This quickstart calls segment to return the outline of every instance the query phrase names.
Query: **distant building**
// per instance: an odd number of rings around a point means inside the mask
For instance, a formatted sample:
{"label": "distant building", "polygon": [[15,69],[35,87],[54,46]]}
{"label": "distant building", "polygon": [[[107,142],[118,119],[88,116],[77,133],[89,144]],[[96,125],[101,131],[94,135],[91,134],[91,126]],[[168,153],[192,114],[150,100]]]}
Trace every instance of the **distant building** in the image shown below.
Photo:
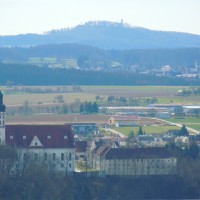
{"label": "distant building", "polygon": [[183,110],[186,115],[195,116],[200,116],[200,106],[198,105],[196,106],[183,106]]}
{"label": "distant building", "polygon": [[93,167],[100,170],[100,171],[104,171],[106,175],[132,176],[141,175],[163,175],[176,174],[176,159],[167,149],[163,148],[154,147],[148,148],[112,148],[100,146],[96,151],[93,158]]}
{"label": "distant building", "polygon": [[96,123],[73,123],[72,125],[72,129],[75,134],[84,134],[97,133],[97,129],[98,131]]}
{"label": "distant building", "polygon": [[87,145],[87,141],[77,141],[76,140],[75,145],[76,159],[79,160],[84,161],[86,157]]}
{"label": "distant building", "polygon": [[167,112],[167,110],[166,108],[162,108],[152,107],[153,108],[147,107],[143,107],[133,106],[131,107],[123,106],[121,107],[100,107],[100,112],[103,110],[107,111],[106,112],[106,114],[115,115],[127,115],[144,116],[156,116],[154,115],[158,112]]}

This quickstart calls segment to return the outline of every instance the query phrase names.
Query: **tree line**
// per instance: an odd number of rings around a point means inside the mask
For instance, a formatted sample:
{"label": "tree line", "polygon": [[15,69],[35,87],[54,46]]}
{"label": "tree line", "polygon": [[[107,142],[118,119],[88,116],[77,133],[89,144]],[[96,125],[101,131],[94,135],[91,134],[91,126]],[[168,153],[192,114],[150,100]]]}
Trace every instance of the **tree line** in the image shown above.
{"label": "tree line", "polygon": [[38,85],[95,85],[122,85],[126,86],[143,85],[188,85],[200,85],[200,79],[187,79],[179,77],[159,77],[154,75],[148,74],[137,74],[136,72],[120,71],[113,71],[115,72],[107,71],[84,70],[66,69],[57,69],[37,67],[32,65],[18,64],[6,64],[0,63],[0,71],[1,71],[0,75],[1,85],[5,85],[9,80],[15,85],[29,85],[33,86]]}
{"label": "tree line", "polygon": [[87,114],[98,113],[99,111],[99,109],[97,103],[95,102],[91,103],[93,102],[84,102],[86,103],[82,103],[80,106],[80,114]]}

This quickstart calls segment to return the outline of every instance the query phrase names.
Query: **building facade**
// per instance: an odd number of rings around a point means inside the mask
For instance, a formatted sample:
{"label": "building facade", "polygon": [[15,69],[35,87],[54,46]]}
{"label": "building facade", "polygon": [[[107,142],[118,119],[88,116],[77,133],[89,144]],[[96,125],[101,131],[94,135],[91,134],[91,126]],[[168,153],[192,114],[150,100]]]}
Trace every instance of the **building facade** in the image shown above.
{"label": "building facade", "polygon": [[[21,163],[26,162],[27,159],[31,157],[37,161],[41,160],[46,162],[54,168],[54,171],[62,172],[71,172],[75,171],[75,156],[74,139],[73,134],[71,130],[71,125],[20,125],[22,124],[16,125],[5,125],[5,106],[3,103],[3,96],[1,92],[0,93],[0,140],[1,144],[11,145],[17,149],[19,159],[21,159]],[[18,166],[20,170],[21,166]]]}
{"label": "building facade", "polygon": [[165,148],[152,147],[148,148],[110,148],[106,147],[104,148],[102,147],[97,150],[93,158],[93,167],[103,172],[107,175],[131,176],[146,175],[163,175],[176,174],[176,158],[169,153]]}

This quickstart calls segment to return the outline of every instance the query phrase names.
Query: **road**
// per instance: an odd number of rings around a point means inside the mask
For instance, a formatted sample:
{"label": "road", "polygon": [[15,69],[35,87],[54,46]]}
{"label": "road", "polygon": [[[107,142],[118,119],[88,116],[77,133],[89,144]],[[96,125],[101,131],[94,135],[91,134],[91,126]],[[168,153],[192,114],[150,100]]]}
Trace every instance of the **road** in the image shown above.
{"label": "road", "polygon": [[106,133],[107,132],[110,132],[119,136],[122,138],[126,138],[128,137],[119,132],[113,129],[107,128],[105,128]]}

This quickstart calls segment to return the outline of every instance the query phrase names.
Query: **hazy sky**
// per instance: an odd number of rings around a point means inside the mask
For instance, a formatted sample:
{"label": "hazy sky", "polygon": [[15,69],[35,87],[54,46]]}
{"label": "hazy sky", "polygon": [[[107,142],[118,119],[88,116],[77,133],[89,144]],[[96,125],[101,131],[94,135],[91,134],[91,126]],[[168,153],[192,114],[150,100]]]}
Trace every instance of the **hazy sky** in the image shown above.
{"label": "hazy sky", "polygon": [[100,20],[115,21],[119,22],[122,18],[126,24],[128,23],[134,26],[139,26],[156,30],[163,30],[187,32],[191,33],[200,34],[200,0],[0,0],[0,35],[6,35],[24,33],[41,33],[53,29],[57,29],[69,27],[73,27],[81,23],[89,21]]}

